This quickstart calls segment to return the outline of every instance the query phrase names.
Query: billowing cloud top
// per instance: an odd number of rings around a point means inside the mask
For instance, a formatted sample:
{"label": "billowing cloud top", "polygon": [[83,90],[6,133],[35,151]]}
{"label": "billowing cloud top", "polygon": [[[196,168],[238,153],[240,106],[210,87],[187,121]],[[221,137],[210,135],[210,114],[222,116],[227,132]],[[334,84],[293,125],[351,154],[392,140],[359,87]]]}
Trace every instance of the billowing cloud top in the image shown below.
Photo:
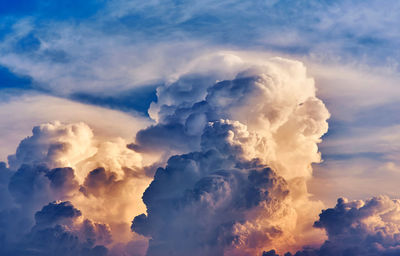
{"label": "billowing cloud top", "polygon": [[317,230],[314,234],[305,231],[304,227],[313,222],[309,212],[316,214],[320,206],[319,202],[309,200],[306,184],[312,173],[311,163],[320,161],[317,145],[322,135],[327,131],[329,114],[324,105],[315,95],[314,81],[307,76],[305,67],[299,62],[278,58],[257,62],[231,55],[218,54],[202,59],[211,66],[218,62],[218,69],[212,71],[207,68],[191,70],[157,90],[159,101],[150,107],[150,113],[159,123],[138,132],[135,143],[129,147],[139,152],[156,151],[162,152],[166,150],[173,153],[193,152],[169,158],[166,167],[157,170],[154,180],[142,196],[147,208],[147,215],[139,215],[133,220],[132,229],[140,234],[151,237],[148,255],[160,255],[167,250],[180,255],[223,255],[254,255],[266,248],[286,249],[299,247],[301,243],[318,241],[321,234]]}

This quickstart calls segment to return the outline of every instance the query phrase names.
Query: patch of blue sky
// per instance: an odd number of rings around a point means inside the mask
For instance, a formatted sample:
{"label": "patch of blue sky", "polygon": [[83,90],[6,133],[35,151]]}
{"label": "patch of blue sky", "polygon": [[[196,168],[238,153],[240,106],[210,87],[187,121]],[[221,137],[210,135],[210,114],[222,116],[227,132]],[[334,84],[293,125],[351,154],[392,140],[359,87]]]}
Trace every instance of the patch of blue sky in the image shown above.
{"label": "patch of blue sky", "polygon": [[10,71],[7,67],[1,66],[0,67],[0,90],[5,89],[32,89],[33,87],[31,78],[27,76],[21,76],[14,73]]}

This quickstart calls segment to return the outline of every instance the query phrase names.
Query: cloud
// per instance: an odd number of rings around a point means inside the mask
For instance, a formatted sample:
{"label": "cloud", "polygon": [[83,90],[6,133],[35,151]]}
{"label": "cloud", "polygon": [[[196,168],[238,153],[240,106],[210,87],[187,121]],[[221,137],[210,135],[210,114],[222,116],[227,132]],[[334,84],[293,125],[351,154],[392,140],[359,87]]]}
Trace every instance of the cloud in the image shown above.
{"label": "cloud", "polygon": [[[0,56],[0,63],[12,72],[30,77],[34,83],[33,88],[47,91],[55,95],[66,97],[72,96],[76,100],[96,102],[109,107],[115,98],[125,98],[123,93],[139,86],[163,83],[169,75],[185,67],[190,60],[218,49],[243,50],[253,50],[298,58],[309,57],[324,65],[339,60],[340,65],[356,60],[357,64],[364,63],[374,67],[378,64],[384,66],[396,66],[399,53],[395,49],[399,39],[395,21],[399,15],[394,11],[400,7],[396,1],[392,1],[382,9],[379,1],[371,0],[366,4],[353,1],[338,1],[334,3],[317,1],[301,2],[294,4],[283,1],[255,2],[243,3],[239,1],[223,1],[217,4],[203,1],[192,1],[188,4],[177,1],[152,1],[144,4],[134,3],[123,0],[115,0],[104,3],[89,1],[83,4],[60,2],[61,8],[57,8],[58,15],[54,16],[55,4],[41,4],[35,0],[31,3],[33,11],[30,15],[11,14],[3,16],[2,49]],[[23,6],[16,8],[10,5],[4,9],[24,11]],[[79,6],[79,11],[69,5]]]}
{"label": "cloud", "polygon": [[[65,202],[52,202],[45,206],[39,211],[35,215],[36,224],[28,234],[19,242],[15,248],[8,249],[8,253],[15,254],[52,255],[56,254],[61,255],[107,255],[107,248],[103,246],[110,243],[109,237],[111,236],[109,228],[105,225],[94,223],[89,220],[82,221],[84,222],[79,224],[79,218],[83,214],[69,202]],[[105,237],[107,239],[101,239]]]}
{"label": "cloud", "polygon": [[[165,180],[154,186],[177,192],[170,197],[184,203],[177,209],[163,205],[155,207],[162,213],[175,212],[171,222],[188,217],[180,210],[195,209],[211,218],[209,209],[236,209],[227,226],[220,223],[222,213],[217,214],[209,228],[196,233],[203,244],[187,243],[198,251],[239,253],[268,250],[267,255],[274,255],[290,248],[297,250],[299,246],[316,243],[323,238],[318,231],[309,230],[316,212],[322,207],[321,203],[310,199],[310,191],[320,199],[335,182],[335,193],[357,196],[385,189],[375,183],[395,186],[398,150],[395,141],[398,122],[395,110],[388,114],[387,109],[398,97],[397,64],[399,35],[397,26],[399,3],[390,0],[384,7],[380,1],[359,2],[355,1],[300,1],[294,4],[284,0],[243,2],[239,1],[149,1],[141,3],[122,0],[82,3],[62,1],[57,5],[35,1],[8,3],[1,11],[0,76],[5,80],[1,93],[21,96],[5,97],[0,109],[1,159],[11,154],[8,167],[0,163],[0,227],[14,232],[1,232],[1,243],[15,243],[35,225],[33,214],[55,200],[70,201],[86,219],[85,232],[59,225],[45,230],[31,231],[31,237],[59,243],[58,237],[64,237],[66,247],[52,249],[54,254],[61,254],[73,247],[82,248],[82,232],[91,240],[108,241],[105,222],[114,241],[109,251],[116,255],[136,253],[141,254],[146,250],[147,240],[129,232],[129,221],[137,214],[138,232],[153,237],[149,253],[157,253],[157,242],[176,237],[158,237],[164,224],[149,225],[158,219],[149,211],[144,217],[145,207],[140,198],[157,166],[164,166],[158,173],[185,167],[181,183]],[[333,115],[331,132],[320,149],[326,156],[324,165],[317,167],[317,179],[312,180],[312,164],[322,161],[317,146],[326,130],[328,114],[324,102]],[[278,207],[289,210],[275,219],[272,215],[265,216],[257,210],[275,206],[264,192],[279,191]],[[136,116],[134,109],[146,114],[148,104],[155,99],[153,92],[135,99],[141,88],[156,88],[158,97],[148,111],[154,121]],[[76,255],[104,254],[107,249],[84,241],[83,251],[72,251]],[[279,58],[265,58],[266,51],[303,60],[309,68],[308,74],[302,63]],[[206,234],[216,234],[224,239],[207,247]],[[73,102],[78,101],[129,112],[125,114]],[[210,53],[217,49],[243,49],[242,53]],[[388,66],[392,71],[375,76],[378,66]],[[37,254],[45,254],[46,244],[36,244]],[[367,192],[354,191],[349,185],[358,184],[357,188],[370,187]],[[204,227],[197,222],[188,222],[188,228]],[[317,98],[314,83],[309,74],[316,78],[319,89]],[[249,184],[258,186],[256,191],[246,191]],[[277,181],[284,189],[270,185],[270,181]],[[34,133],[29,138],[23,139],[35,125]],[[17,152],[9,151],[22,140]],[[173,230],[177,237],[181,237],[181,230]],[[251,57],[243,52],[254,50]],[[19,220],[12,223],[5,221],[12,218]],[[248,193],[258,200],[246,198]],[[153,190],[154,198],[161,196]],[[41,125],[54,120],[62,121]]]}
{"label": "cloud", "polygon": [[[335,207],[324,210],[319,216],[319,220],[314,223],[314,227],[324,229],[329,237],[320,248],[316,249],[309,248],[298,252],[294,255],[298,256],[309,255],[313,256],[326,255],[366,255],[370,256],[387,255],[396,255],[400,252],[399,239],[400,232],[398,219],[400,206],[399,201],[385,196],[377,196],[365,201],[360,200],[356,201],[349,201],[343,198],[339,198]],[[263,255],[276,255],[272,251]],[[284,255],[293,255],[289,253]]]}
{"label": "cloud", "polygon": [[10,178],[13,174],[7,167],[5,163],[4,162],[0,162],[0,207],[0,211],[12,204],[12,201],[11,196],[8,189],[8,185]]}
{"label": "cloud", "polygon": [[61,194],[66,195],[74,191],[78,188],[79,184],[75,178],[74,170],[69,167],[65,167],[67,168],[56,168],[50,171],[46,174],[50,181],[50,187],[55,190],[59,190]]}
{"label": "cloud", "polygon": [[[177,254],[185,255],[188,251],[200,255],[218,255],[222,253],[234,255],[251,255],[265,251],[272,254],[298,250],[305,245],[316,245],[324,239],[323,230],[311,229],[314,218],[322,207],[322,202],[312,199],[307,187],[312,177],[311,164],[322,161],[317,145],[328,128],[327,120],[330,116],[323,102],[317,97],[314,82],[301,62],[280,58],[256,59],[250,55],[219,52],[194,59],[184,68],[169,76],[168,80],[157,88],[158,101],[151,104],[149,114],[155,120],[152,124],[146,119],[125,119],[135,124],[136,140],[126,148],[127,139],[113,137],[101,123],[102,117],[91,118],[88,122],[96,128],[92,130],[87,124],[54,122],[35,127],[32,136],[23,139],[15,154],[9,158],[10,171],[4,166],[3,184],[9,184],[3,213],[4,219],[16,215],[20,223],[4,224],[4,230],[20,229],[22,233],[4,234],[6,244],[18,243],[20,237],[35,226],[33,216],[45,205],[56,200],[69,201],[80,211],[84,220],[74,221],[87,229],[74,227],[73,237],[81,241],[83,236],[92,241],[104,241],[98,246],[106,246],[111,254],[117,255],[134,251],[139,255],[145,254],[149,238],[148,255],[158,255],[161,251],[176,250]],[[56,226],[43,235],[63,234],[64,229]],[[165,166],[158,169],[150,186],[146,190],[156,166]],[[130,222],[135,215],[132,228],[135,233],[130,233]],[[129,134],[128,129],[119,128],[125,134]],[[65,109],[75,109],[73,103]],[[109,112],[111,120],[115,112]],[[44,97],[50,101],[56,98]]]}
{"label": "cloud", "polygon": [[17,169],[23,164],[45,164],[50,167],[63,166],[74,166],[79,162],[95,153],[95,149],[91,144],[93,137],[92,131],[86,124],[82,123],[67,125],[63,125],[56,121],[54,124],[46,124],[35,127],[32,131],[33,135],[21,141],[17,149],[16,154],[9,157],[8,160],[9,164],[12,169]]}
{"label": "cloud", "polygon": [[[185,152],[189,149],[199,150],[201,134],[207,123],[221,119],[237,120],[248,127],[249,132],[258,133],[260,142],[257,149],[253,154],[257,154],[257,150],[262,152],[257,156],[283,172],[290,166],[292,170],[288,170],[284,177],[292,178],[298,176],[305,177],[311,174],[309,167],[309,162],[319,162],[320,157],[317,152],[316,143],[320,142],[320,137],[327,131],[329,114],[322,102],[315,95],[315,89],[313,80],[307,76],[305,66],[299,62],[278,58],[272,58],[261,61],[255,61],[251,58],[235,56],[231,54],[218,53],[213,56],[201,59],[203,66],[214,65],[217,60],[220,72],[210,73],[201,69],[190,71],[163,87],[158,88],[158,102],[152,104],[149,112],[150,116],[158,120],[157,124],[138,132],[136,138],[136,144],[130,146],[137,150],[157,150],[166,148],[179,153]],[[191,74],[202,74],[210,80],[200,80]],[[196,83],[188,83],[188,77],[194,77]],[[293,169],[297,170],[300,173],[294,173]],[[197,90],[194,95],[192,90]]]}
{"label": "cloud", "polygon": [[[52,122],[56,120],[67,123],[73,123],[84,122],[90,126],[99,137],[112,138],[121,137],[128,140],[132,139],[138,130],[149,125],[152,122],[146,118],[133,114],[128,115],[120,112],[103,108],[77,103],[72,101],[46,95],[29,93],[18,96],[12,96],[4,98],[1,104],[0,111],[0,117],[2,121],[0,124],[0,129],[3,135],[0,144],[0,159],[5,161],[7,156],[15,153],[15,146],[31,131],[33,127],[43,123]],[[13,127],[13,129],[8,129],[8,127]]]}
{"label": "cloud", "polygon": [[[2,162],[0,177],[3,201],[0,214],[5,221],[0,224],[2,241],[6,246],[2,252],[26,254],[33,248],[40,255],[66,254],[89,255],[95,252],[105,256],[108,247],[114,251],[109,251],[110,255],[118,255],[118,250],[123,250],[127,253],[134,251],[142,255],[148,240],[130,232],[131,217],[146,211],[141,199],[143,192],[150,182],[141,155],[127,148],[124,139],[99,136],[85,123],[66,124],[58,122],[53,122],[34,127],[32,135],[22,140],[15,155],[9,156],[9,168]],[[63,243],[64,245],[56,246],[45,243]],[[121,249],[113,249],[114,245]],[[9,218],[15,219],[10,223]]]}
{"label": "cloud", "polygon": [[77,209],[73,207],[73,206],[70,202],[66,201],[67,202],[55,203],[51,203],[46,206],[43,207],[41,211],[36,212],[35,216],[36,226],[41,227],[51,226],[56,223],[61,223],[66,219],[74,219],[80,216],[81,216],[81,212]]}
{"label": "cloud", "polygon": [[[259,246],[256,241],[241,241],[246,238],[245,231],[250,236],[257,236],[255,232],[241,225],[245,221],[253,222],[245,215],[253,215],[253,218],[265,211],[263,217],[272,218],[274,210],[280,213],[287,202],[283,202],[289,193],[286,182],[267,167],[262,168],[262,164],[242,162],[236,157],[240,157],[240,147],[233,148],[227,145],[228,152],[211,149],[170,158],[166,167],[157,170],[154,180],[144,194],[143,199],[147,207],[148,215],[140,215],[135,218],[132,225],[132,229],[140,234],[152,237],[147,255],[161,255],[166,252],[170,251],[178,255],[186,255],[190,253],[194,255],[220,255],[231,246],[244,247],[249,250],[255,249]],[[279,224],[262,226],[265,237],[281,236],[283,232]],[[230,132],[235,132],[235,128],[228,124],[222,124],[225,131],[225,139]],[[247,168],[236,167],[239,165],[247,165]],[[217,121],[214,125],[218,127],[220,125]],[[213,133],[214,139],[218,139],[215,133]],[[217,129],[212,126],[211,131]],[[211,136],[210,131],[207,136]],[[245,230],[236,230],[241,228]]]}
{"label": "cloud", "polygon": [[[288,248],[299,249],[305,243],[321,241],[321,232],[309,228],[317,211],[322,208],[321,202],[310,200],[306,185],[311,176],[311,163],[320,161],[317,144],[327,129],[328,112],[322,102],[316,97],[314,83],[301,62],[275,58],[258,61],[226,53],[216,53],[193,61],[183,70],[174,74],[169,82],[157,88],[158,102],[152,105],[150,113],[158,123],[138,131],[136,141],[127,148],[126,139],[103,135],[83,122],[73,123],[51,122],[34,127],[31,135],[20,142],[15,154],[10,156],[8,161],[11,177],[4,175],[13,202],[2,213],[6,217],[14,214],[19,221],[14,225],[4,224],[4,230],[13,230],[21,224],[20,233],[14,231],[4,235],[7,244],[17,244],[21,242],[19,237],[30,236],[29,243],[40,237],[55,242],[57,237],[67,237],[69,242],[64,245],[81,250],[107,247],[110,254],[131,253],[144,254],[150,238],[147,255],[156,255],[172,249],[181,255],[191,252],[198,255],[217,255],[224,253],[235,255],[252,255],[268,249],[284,250]],[[166,167],[158,169],[150,186],[152,170],[157,165],[163,165],[168,158]],[[45,250],[45,244],[35,244],[37,250]],[[128,226],[135,215],[132,227],[135,232],[131,233]],[[58,251],[58,247],[49,247],[50,251]]]}
{"label": "cloud", "polygon": [[252,255],[268,248],[274,248],[280,251],[295,248],[306,241],[316,242],[321,236],[320,232],[310,233],[306,225],[312,225],[312,213],[322,205],[319,201],[310,201],[305,182],[311,177],[310,163],[320,161],[317,146],[322,135],[326,132],[329,113],[322,102],[316,97],[313,80],[307,76],[305,67],[299,62],[278,58],[267,59],[259,62],[233,55],[220,53],[201,60],[204,68],[219,61],[219,70],[214,73],[205,69],[191,69],[166,85],[157,89],[158,102],[151,105],[150,114],[158,123],[138,132],[135,143],[129,146],[136,151],[166,151],[179,153],[192,152],[173,156],[167,162],[166,167],[158,169],[151,184],[142,197],[147,207],[147,215],[139,215],[133,220],[132,228],[135,232],[150,237],[148,255],[158,255],[166,251],[172,251],[179,255],[185,255],[189,252],[195,255],[220,255],[224,253],[232,255]]}
{"label": "cloud", "polygon": [[399,124],[397,117],[396,99],[399,95],[398,84],[398,77],[395,70],[389,69],[374,68],[363,65],[348,64],[344,66],[326,64],[322,66],[306,62],[310,72],[315,79],[318,86],[317,94],[327,106],[332,116],[329,122],[329,130],[319,147],[324,159],[323,163],[314,166],[314,176],[309,185],[310,192],[317,195],[328,205],[334,203],[338,197],[346,197],[352,199],[367,198],[376,195],[385,194],[395,198],[399,190],[396,181],[398,177],[395,170],[399,164],[398,160],[399,150],[397,143]]}

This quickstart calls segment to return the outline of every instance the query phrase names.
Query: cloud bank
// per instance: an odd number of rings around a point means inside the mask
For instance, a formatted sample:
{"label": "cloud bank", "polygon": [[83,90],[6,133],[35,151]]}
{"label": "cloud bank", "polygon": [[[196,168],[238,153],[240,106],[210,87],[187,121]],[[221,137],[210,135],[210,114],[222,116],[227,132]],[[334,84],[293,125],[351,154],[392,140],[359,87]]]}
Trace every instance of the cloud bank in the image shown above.
{"label": "cloud bank", "polygon": [[[321,201],[312,201],[305,185],[312,175],[311,163],[320,161],[317,144],[328,127],[329,112],[317,97],[313,79],[309,77],[303,64],[299,62],[280,58],[260,60],[248,59],[226,53],[215,53],[191,61],[187,67],[172,75],[165,84],[157,88],[158,102],[152,104],[149,114],[157,122],[137,132],[135,141],[129,144],[125,139],[99,136],[85,123],[69,123],[53,122],[34,127],[32,135],[22,140],[14,154],[8,157],[8,167],[3,165],[2,187],[5,199],[2,214],[14,214],[18,221],[4,224],[2,239],[6,253],[37,251],[39,255],[46,253],[89,254],[93,251],[114,255],[129,254],[146,255],[159,255],[168,250],[178,255],[186,255],[190,252],[196,255],[253,255],[268,249],[286,250],[299,249],[304,244],[321,242],[321,231],[309,229],[322,205]],[[55,242],[60,237],[67,239],[69,243],[60,242],[64,247],[53,247],[38,243],[36,239]],[[30,237],[22,241],[19,237]]]}
{"label": "cloud bank", "polygon": [[51,122],[34,127],[31,135],[21,141],[15,153],[8,157],[8,164],[0,164],[0,214],[3,220],[0,224],[1,253],[8,255],[28,254],[37,255],[161,255],[283,255],[337,255],[349,253],[353,255],[394,255],[398,252],[397,201],[384,196],[365,201],[347,201],[341,198],[334,208],[323,210],[316,222],[318,214],[324,206],[309,193],[308,184],[314,175],[311,164],[321,162],[318,144],[328,129],[329,113],[324,104],[317,96],[314,82],[301,62],[282,58],[257,59],[231,53],[217,52],[190,61],[186,67],[170,75],[167,81],[157,88],[157,102],[152,103],[148,113],[155,123],[139,124],[134,141],[98,134],[83,122],[71,123]]}

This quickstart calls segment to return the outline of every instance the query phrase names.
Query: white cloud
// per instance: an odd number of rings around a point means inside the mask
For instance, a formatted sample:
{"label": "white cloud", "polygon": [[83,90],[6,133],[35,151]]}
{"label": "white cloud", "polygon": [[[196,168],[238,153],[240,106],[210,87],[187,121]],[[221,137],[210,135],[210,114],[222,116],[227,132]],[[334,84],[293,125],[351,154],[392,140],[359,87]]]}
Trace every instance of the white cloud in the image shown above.
{"label": "white cloud", "polygon": [[0,103],[0,130],[2,134],[0,144],[0,161],[5,161],[8,155],[15,153],[16,145],[26,136],[31,133],[32,127],[40,124],[57,120],[63,122],[84,122],[88,124],[98,136],[109,137],[122,137],[128,142],[132,141],[135,135],[138,130],[145,127],[152,122],[144,117],[130,115],[116,111],[94,106],[82,104],[67,100],[51,96],[34,94],[26,94],[21,96],[11,98]]}

